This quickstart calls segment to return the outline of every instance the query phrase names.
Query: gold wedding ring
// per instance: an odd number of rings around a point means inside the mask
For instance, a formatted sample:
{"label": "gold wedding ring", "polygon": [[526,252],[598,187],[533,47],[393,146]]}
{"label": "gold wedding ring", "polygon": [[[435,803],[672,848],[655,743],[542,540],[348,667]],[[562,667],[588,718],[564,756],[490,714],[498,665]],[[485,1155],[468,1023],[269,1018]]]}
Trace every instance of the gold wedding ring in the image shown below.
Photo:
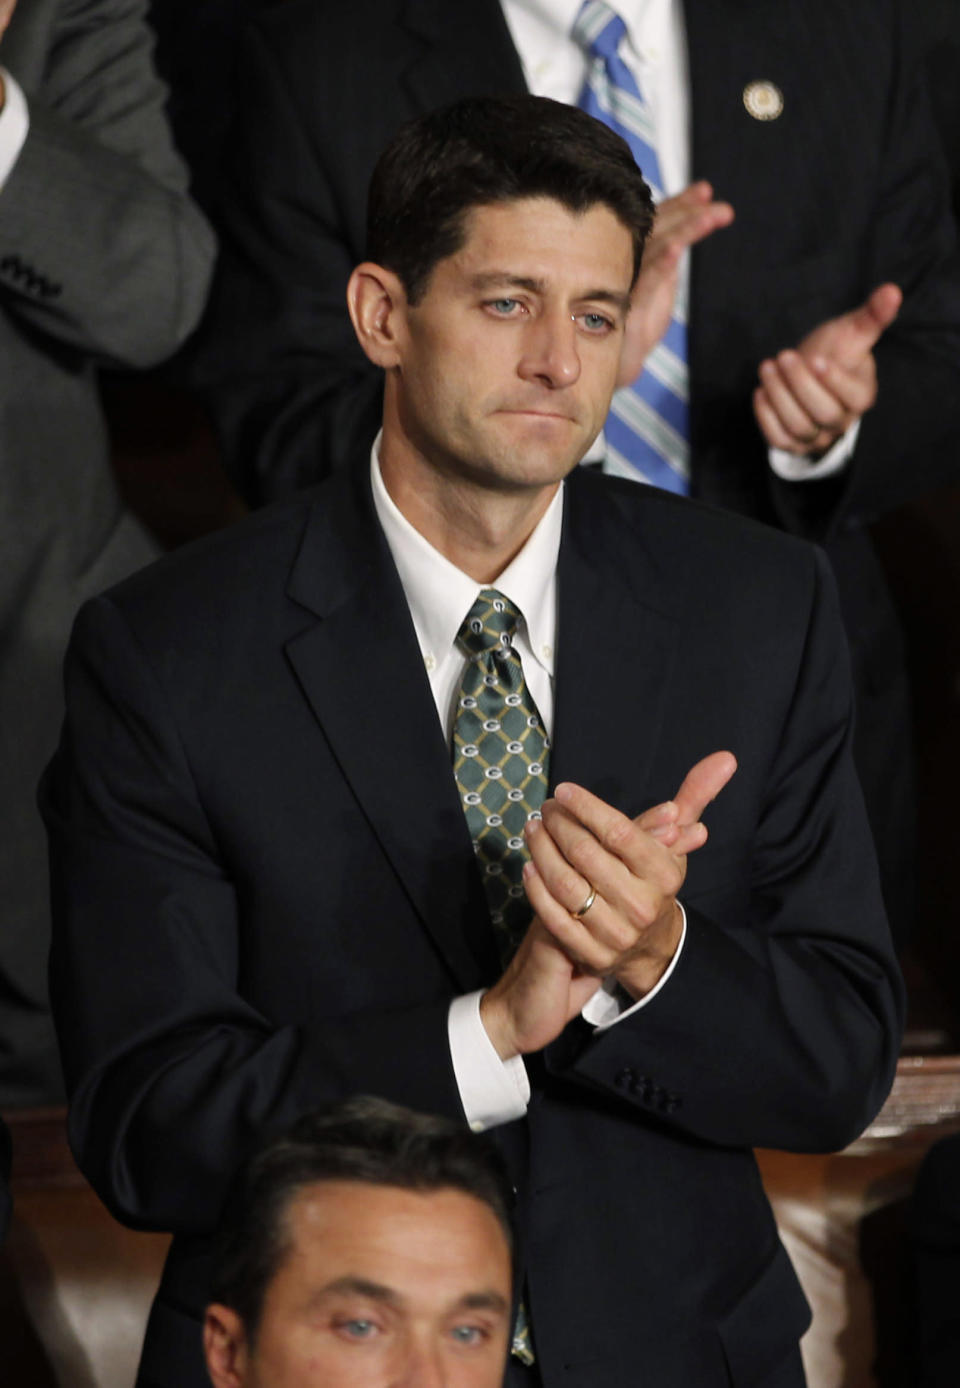
{"label": "gold wedding ring", "polygon": [[597,892],[596,888],[592,888],[580,908],[572,913],[576,918],[582,918],[590,909],[593,905],[597,896]]}

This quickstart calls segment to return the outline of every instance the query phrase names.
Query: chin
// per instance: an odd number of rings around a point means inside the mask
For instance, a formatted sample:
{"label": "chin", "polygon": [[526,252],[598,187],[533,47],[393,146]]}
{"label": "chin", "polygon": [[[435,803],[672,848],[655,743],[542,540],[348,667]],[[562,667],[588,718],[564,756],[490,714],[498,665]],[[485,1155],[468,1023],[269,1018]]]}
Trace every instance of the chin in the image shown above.
{"label": "chin", "polygon": [[504,446],[495,450],[497,474],[507,480],[511,478],[526,484],[555,482],[566,476],[583,455],[592,440],[583,440],[582,431],[568,419],[546,418],[525,422],[525,416],[506,416],[513,422],[506,429],[507,440]]}

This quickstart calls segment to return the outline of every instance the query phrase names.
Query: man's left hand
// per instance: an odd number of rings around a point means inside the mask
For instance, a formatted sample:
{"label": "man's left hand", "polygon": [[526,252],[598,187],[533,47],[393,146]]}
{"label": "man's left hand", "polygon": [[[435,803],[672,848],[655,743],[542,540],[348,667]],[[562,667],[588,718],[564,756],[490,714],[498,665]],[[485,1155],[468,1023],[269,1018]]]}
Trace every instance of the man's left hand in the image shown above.
{"label": "man's left hand", "polygon": [[800,456],[820,457],[875,403],[877,391],[876,365],[872,348],[896,317],[902,301],[902,292],[894,283],[880,285],[862,306],[818,326],[793,350],[786,350],[759,365],[760,385],[753,394],[754,415],[768,445]]}
{"label": "man's left hand", "polygon": [[[685,877],[687,853],[703,845],[707,831],[700,821],[701,813],[733,776],[737,764],[731,753],[719,751],[695,765],[671,803],[652,809],[634,821],[578,785],[562,783],[542,808],[542,822],[531,821],[526,828],[531,860],[524,872],[527,897],[540,922],[582,974],[615,978],[633,997],[642,997],[658,982],[676,951],[682,933],[682,916],[676,899]],[[583,916],[575,914],[595,890],[595,899]]]}

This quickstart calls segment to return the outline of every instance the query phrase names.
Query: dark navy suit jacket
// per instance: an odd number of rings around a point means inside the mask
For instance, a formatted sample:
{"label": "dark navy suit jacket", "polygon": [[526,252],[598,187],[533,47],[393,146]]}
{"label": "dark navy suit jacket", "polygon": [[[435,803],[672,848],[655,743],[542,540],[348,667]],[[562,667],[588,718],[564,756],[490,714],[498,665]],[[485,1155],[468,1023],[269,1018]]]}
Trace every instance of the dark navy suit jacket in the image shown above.
{"label": "dark navy suit jacket", "polygon": [[[462,1118],[445,1029],[450,998],[491,982],[500,971],[472,849],[404,594],[373,512],[365,470],[358,466],[142,573],[83,610],[68,659],[66,732],[42,791],[53,856],[55,918],[52,985],[71,1100],[70,1136],[82,1168],[119,1218],[177,1235],[148,1332],[141,1383],[202,1385],[199,1332],[212,1231],[231,1171],[254,1138],[326,1100],[363,1090]],[[560,559],[553,780],[575,779],[631,815],[672,795],[692,762],[718,747],[734,751],[740,768],[710,813],[710,842],[691,858],[683,894],[690,931],[674,976],[646,1009],[600,1035],[577,1019],[529,1067],[533,1092],[527,1118],[502,1130],[518,1191],[526,1283],[546,1383],[634,1383],[639,1361],[657,1388],[764,1384],[794,1351],[808,1312],[776,1233],[751,1150],[756,1145],[814,1151],[842,1146],[861,1130],[886,1095],[898,1052],[900,997],[850,745],[849,676],[831,577],[822,555],[807,544],[692,502],[580,471],[568,484]]]}

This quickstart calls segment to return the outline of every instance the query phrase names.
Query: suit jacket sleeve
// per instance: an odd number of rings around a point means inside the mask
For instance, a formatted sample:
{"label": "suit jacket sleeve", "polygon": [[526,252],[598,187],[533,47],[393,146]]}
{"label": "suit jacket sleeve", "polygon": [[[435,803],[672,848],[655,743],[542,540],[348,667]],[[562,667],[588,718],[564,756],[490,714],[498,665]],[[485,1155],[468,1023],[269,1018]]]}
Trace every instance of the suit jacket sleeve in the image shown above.
{"label": "suit jacket sleeve", "polygon": [[[902,989],[885,922],[860,792],[850,760],[850,683],[833,586],[823,555],[810,551],[817,561],[812,602],[795,672],[795,687],[759,794],[755,828],[749,829],[749,888],[735,887],[736,875],[722,845],[704,881],[693,857],[685,893],[689,934],[673,977],[646,1008],[595,1036],[576,1026],[547,1052],[547,1067],[575,1083],[601,1087],[635,1109],[638,1115],[679,1127],[697,1138],[723,1146],[763,1146],[793,1150],[834,1150],[856,1138],[880,1107],[892,1082],[902,1026]],[[723,835],[725,807],[722,795],[714,808],[712,834]],[[756,775],[745,759],[737,775]]]}
{"label": "suit jacket sleeve", "polygon": [[[158,678],[113,602],[104,597],[82,611],[67,660],[67,719],[61,748],[41,791],[51,841],[54,932],[51,960],[51,995],[71,1100],[70,1137],[80,1165],[111,1210],[128,1223],[183,1232],[211,1229],[231,1174],[245,1147],[265,1131],[281,1128],[323,1103],[358,1092],[378,1093],[413,1107],[463,1117],[449,1054],[446,1017],[453,990],[410,979],[405,1006],[343,1014],[324,957],[322,901],[312,935],[321,963],[281,958],[280,966],[316,970],[328,983],[309,1021],[297,1025],[269,1020],[243,996],[243,973],[270,939],[243,943],[244,907],[239,868],[227,873]],[[398,997],[397,961],[379,963],[382,996]],[[356,930],[364,930],[364,883],[357,882]]]}
{"label": "suit jacket sleeve", "polygon": [[[187,174],[171,143],[163,107],[165,93],[152,68],[151,47],[142,0],[64,0],[50,22],[43,82],[35,89],[24,77],[31,126],[23,149],[0,196],[0,297],[5,309],[36,330],[97,359],[121,365],[148,366],[166,357],[183,341],[200,316],[212,267],[214,244],[210,229],[187,195]],[[11,69],[18,75],[12,43]]]}

